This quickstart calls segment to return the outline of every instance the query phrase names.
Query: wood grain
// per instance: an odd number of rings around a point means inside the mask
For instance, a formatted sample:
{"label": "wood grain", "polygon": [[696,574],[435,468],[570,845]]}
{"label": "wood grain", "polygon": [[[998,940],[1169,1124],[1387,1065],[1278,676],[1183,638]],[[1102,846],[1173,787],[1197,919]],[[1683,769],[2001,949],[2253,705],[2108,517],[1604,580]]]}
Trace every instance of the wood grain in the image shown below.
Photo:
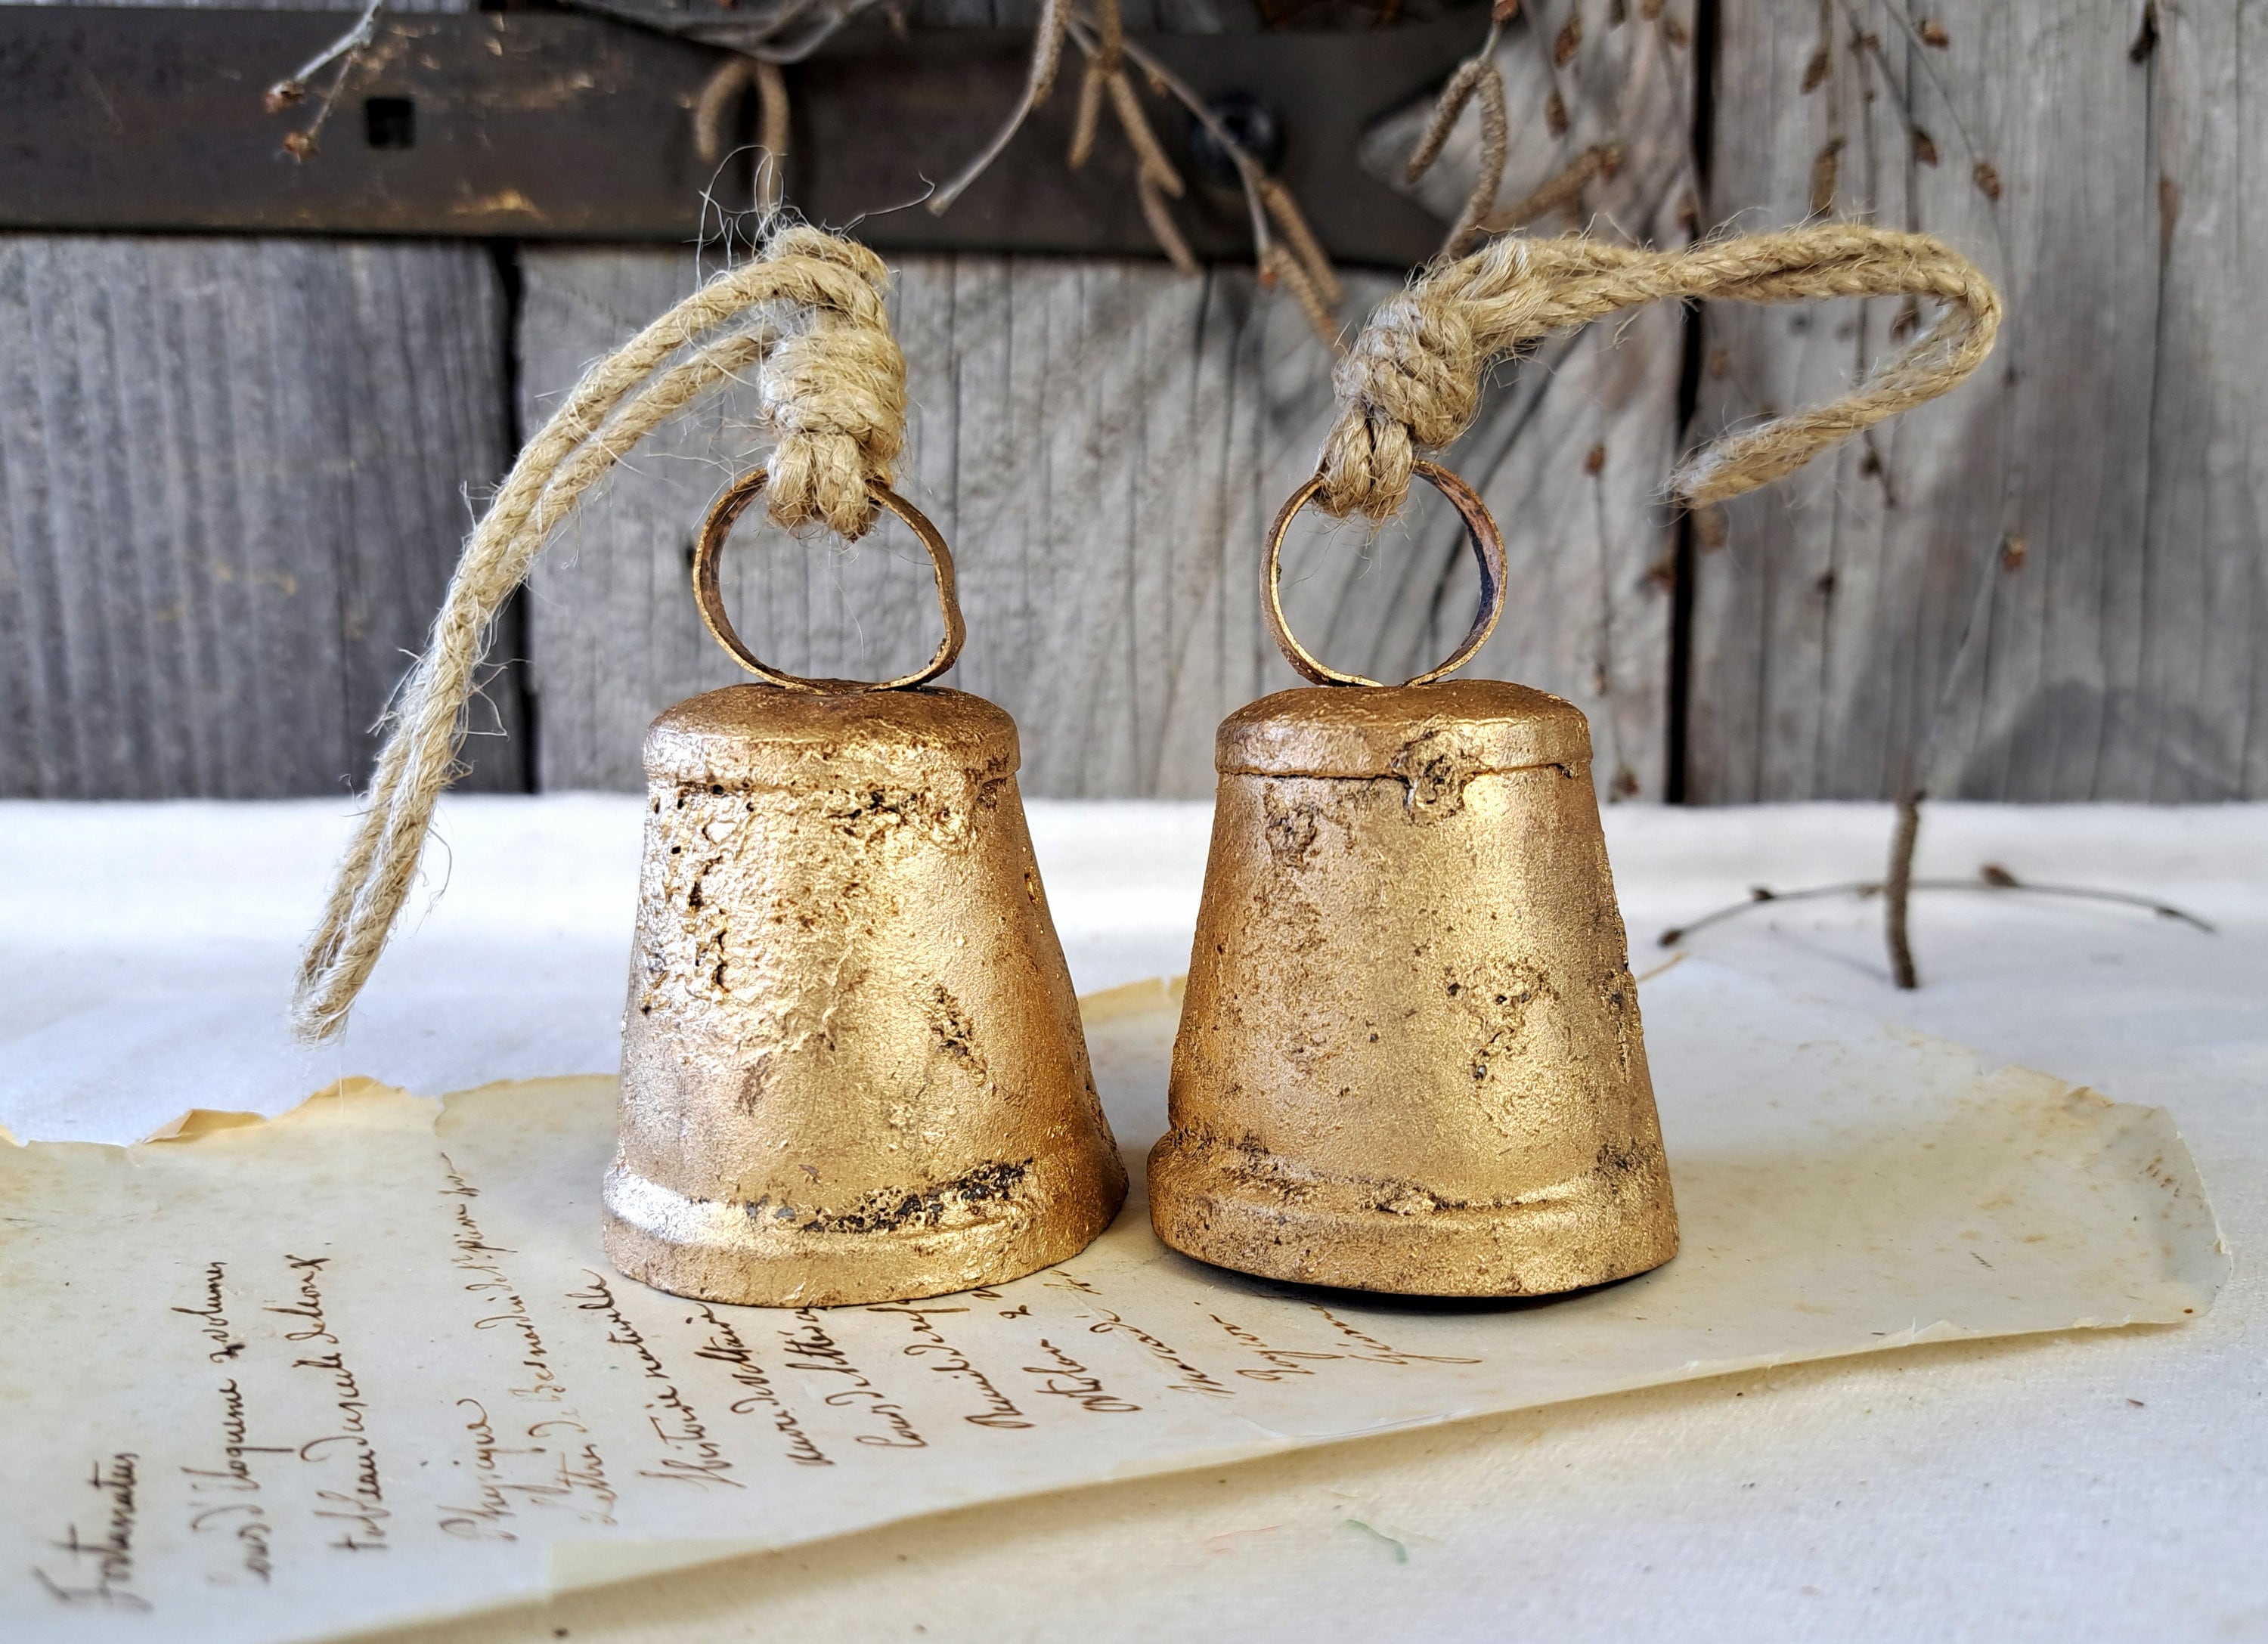
{"label": "wood grain", "polygon": [[[1249,278],[1224,272],[1189,281],[1147,265],[954,256],[902,264],[892,317],[909,365],[910,444],[899,483],[954,544],[970,640],[949,682],[994,697],[1019,716],[1030,789],[1053,794],[1209,792],[1211,725],[1226,710],[1291,675],[1271,661],[1250,591],[1266,514],[1308,467],[1329,406],[1324,357],[1287,305],[1256,302]],[[730,392],[659,435],[547,554],[535,576],[529,637],[541,726],[540,781],[543,788],[637,785],[638,739],[652,716],[678,698],[740,677],[700,631],[684,585],[687,544],[728,474],[761,456],[748,393]],[[924,657],[933,642],[921,567],[894,525],[851,549],[823,541],[795,546],[750,521],[725,561],[725,591],[742,631],[761,653],[800,673],[876,677]],[[531,422],[588,361],[688,290],[695,273],[684,259],[642,251],[529,251],[522,345]]]}
{"label": "wood grain", "polygon": [[[1292,308],[1232,268],[1188,279],[1152,265],[963,256],[904,261],[893,304],[914,409],[901,488],[944,529],[957,554],[970,640],[950,682],[999,701],[1020,720],[1027,789],[1045,796],[1210,794],[1214,724],[1256,694],[1294,683],[1260,622],[1256,570],[1263,531],[1281,500],[1307,474],[1333,411],[1327,356]],[[1668,454],[1675,388],[1675,321],[1619,349],[1581,343],[1503,396],[1456,456],[1506,521],[1519,569],[1518,604],[1476,669],[1510,672],[1601,708],[1602,780],[1659,791],[1666,598],[1643,574],[1668,543],[1649,497]],[[577,521],[537,570],[529,620],[542,788],[635,786],[643,725],[670,701],[739,677],[700,631],[684,584],[687,545],[726,475],[761,454],[746,393],[725,395],[659,438]],[[917,662],[932,646],[920,569],[892,527],[850,551],[747,525],[726,565],[727,598],[758,652],[798,672],[876,677]],[[1429,663],[1464,627],[1453,516],[1436,501],[1371,548],[1359,528],[1301,529],[1291,559],[1288,604],[1299,629],[1340,664],[1402,677]],[[522,348],[531,423],[586,363],[688,288],[690,263],[665,253],[530,250]],[[1352,312],[1391,289],[1381,276],[1357,277]],[[1584,462],[1602,438],[1618,459],[1594,476]]]}
{"label": "wood grain", "polygon": [[[1688,794],[1705,801],[1882,796],[1904,789],[2014,799],[2208,799],[2268,794],[2268,361],[2252,290],[2268,253],[2257,88],[2268,72],[2268,25],[2253,8],[2160,4],[2146,40],[2136,0],[1719,0],[1710,220],[1757,228],[1824,210],[1941,233],[1987,266],[2010,300],[2001,350],[1976,382],[1756,497],[1696,532]],[[472,246],[20,236],[0,244],[0,793],[70,796],[339,792],[366,772],[372,722],[423,635],[469,517],[507,457],[510,340],[524,356],[519,413],[530,427],[582,371],[700,276],[688,253],[557,248],[521,252],[526,308],[512,341],[490,252]],[[1191,796],[1210,791],[1212,724],[1252,695],[1292,682],[1257,618],[1257,546],[1276,504],[1308,470],[1330,415],[1327,358],[1288,306],[1232,266],[1186,281],[1158,264],[961,256],[907,259],[895,299],[917,407],[903,484],[955,542],[972,637],[957,679],[1018,715],[1034,793]],[[1482,488],[1506,529],[1514,603],[1475,670],[1559,690],[1592,715],[1602,792],[1658,796],[1667,765],[1673,536],[1658,494],[1675,450],[1732,422],[1837,393],[1893,341],[1894,304],[1709,312],[1695,423],[1677,426],[1681,316],[1664,311],[1550,344],[1503,379],[1451,462]],[[546,556],[527,616],[541,735],[475,741],[475,786],[633,786],[642,726],[667,702],[737,676],[700,634],[683,586],[688,539],[726,475],[762,455],[746,401],[726,394],[640,454]],[[1534,0],[1512,38],[1523,187],[1579,149],[1613,144],[1621,162],[1557,221],[1662,243],[1682,236],[1694,10]],[[1381,534],[1303,524],[1291,553],[1292,620],[1333,662],[1395,678],[1429,664],[1462,631],[1472,583],[1447,509],[1427,498]],[[887,532],[853,550],[749,532],[728,561],[727,593],[758,646],[803,672],[880,672],[927,654],[926,596],[909,539]],[[1024,0],[926,0],[924,21],[1024,21]],[[1192,32],[1241,25],[1211,0],[1158,0],[1152,22]],[[1557,143],[1535,136],[1552,84],[1572,116]],[[1581,12],[1581,43],[1565,64],[1539,55]],[[1375,275],[1354,280],[1348,320],[1392,287]],[[509,679],[484,709],[517,724]],[[1432,186],[1455,193],[1456,143]]]}
{"label": "wood grain", "polygon": [[[478,246],[229,239],[0,236],[0,794],[49,797],[264,796],[343,791],[362,782],[374,744],[370,730],[431,620],[471,512],[468,489],[494,483],[504,459],[503,301],[490,258]],[[471,787],[520,787],[519,751],[490,735],[473,740]],[[490,692],[475,729],[509,730],[517,721],[510,680]]]}
{"label": "wood grain", "polygon": [[[1307,475],[1333,413],[1327,356],[1288,305],[1232,267],[1187,280],[1156,264],[961,256],[903,259],[894,311],[916,406],[902,488],[943,526],[958,553],[971,638],[954,681],[1008,706],[1023,729],[1027,787],[1047,796],[1197,796],[1211,792],[1214,724],[1256,694],[1294,683],[1260,622],[1256,570],[1262,534],[1282,498]],[[1675,450],[1682,319],[1668,310],[1557,343],[1505,379],[1449,461],[1481,488],[1504,526],[1513,569],[1512,608],[1473,668],[1567,694],[1592,716],[1602,793],[1659,797],[1666,768],[1671,529],[1658,496]],[[581,521],[539,573],[531,620],[543,786],[635,786],[642,725],[673,700],[736,676],[700,633],[683,589],[684,546],[727,473],[758,453],[747,402],[729,395],[672,432]],[[1392,679],[1418,672],[1449,650],[1469,620],[1474,582],[1453,514],[1427,496],[1373,540],[1363,526],[1302,524],[1291,542],[1287,602],[1295,627],[1336,664]],[[1605,231],[1675,239],[1686,194],[1690,4],[1681,0],[1652,23],[1603,24],[1556,78],[1578,120],[1563,148],[1613,136],[1624,161],[1584,202]],[[727,572],[745,628],[799,672],[880,674],[927,654],[919,569],[886,537],[851,553],[750,540]],[[587,363],[690,287],[690,260],[644,252],[530,250],[521,344],[530,425]],[[1342,314],[1352,325],[1394,286],[1388,276],[1357,275]]]}
{"label": "wood grain", "polygon": [[[1662,495],[1676,452],[1685,316],[1659,305],[1545,344],[1532,361],[1500,371],[1480,419],[1446,460],[1481,488],[1504,531],[1511,569],[1511,606],[1471,671],[1540,686],[1575,701],[1591,718],[1599,789],[1606,799],[1662,797],[1668,769],[1671,596],[1675,584],[1675,533]],[[1690,0],[1671,0],[1648,18],[1641,7],[1587,8],[1590,25],[1565,63],[1551,48],[1586,7],[1578,0],[1532,0],[1499,48],[1517,152],[1497,195],[1499,206],[1522,199],[1590,150],[1610,150],[1617,158],[1526,231],[1543,235],[1579,225],[1606,238],[1668,246],[1685,240],[1692,195],[1690,146],[1694,9]],[[1421,504],[1422,547],[1389,607],[1394,626],[1369,636],[1388,674],[1411,674],[1449,650],[1469,620],[1476,580],[1446,509]],[[1477,111],[1469,108],[1426,183],[1441,185],[1435,208],[1453,216],[1477,175]],[[1388,171],[1422,129],[1425,109],[1386,122],[1366,161]],[[1543,105],[1556,89],[1568,111],[1568,128],[1553,138]]]}
{"label": "wood grain", "polygon": [[[1771,489],[1726,510],[1726,545],[1699,557],[1690,741],[1693,796],[1708,801],[1881,796],[1910,785],[1965,796],[2037,800],[2228,797],[2263,792],[2259,697],[2248,657],[2258,633],[2260,466],[2246,455],[2257,416],[2261,342],[2235,319],[2242,262],[2245,46],[2258,62],[2260,29],[2208,9],[2160,7],[2161,48],[2136,59],[2137,4],[1937,4],[1903,14],[1877,0],[1725,0],[1712,193],[1715,213],[1749,224],[1797,221],[1812,207],[1942,234],[2001,282],[2011,312],[1998,354],[1976,381]],[[1835,392],[1891,342],[1894,304],[1788,310],[1711,309],[1700,431]],[[2221,210],[2184,235],[2169,202],[2204,196]],[[1832,70],[1808,93],[1807,70],[1822,48]],[[1918,37],[1925,14],[1947,32],[1942,48]]]}
{"label": "wood grain", "polygon": [[2153,738],[2142,796],[2160,801],[2268,795],[2268,337],[2258,322],[2260,272],[2268,261],[2268,15],[2258,7],[2160,6],[2160,41],[2151,62],[2161,277],[2149,436],[2151,479],[2141,600],[2146,613],[2134,706],[2178,705],[2182,717]]}

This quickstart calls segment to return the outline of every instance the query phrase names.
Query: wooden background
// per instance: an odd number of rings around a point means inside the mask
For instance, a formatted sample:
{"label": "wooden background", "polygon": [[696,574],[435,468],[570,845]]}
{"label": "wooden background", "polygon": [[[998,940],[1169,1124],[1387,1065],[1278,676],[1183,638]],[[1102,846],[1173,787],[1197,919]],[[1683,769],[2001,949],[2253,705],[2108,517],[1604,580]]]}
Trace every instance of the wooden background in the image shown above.
{"label": "wooden background", "polygon": [[[1705,226],[1769,227],[1829,212],[1942,233],[2002,282],[2012,320],[1979,380],[1763,495],[1681,524],[1660,503],[1675,455],[1725,423],[1837,392],[1893,341],[1894,304],[1648,312],[1551,344],[1503,378],[1452,463],[1484,489],[1513,547],[1514,607],[1475,669],[1560,691],[1592,715],[1603,795],[1715,803],[1931,792],[2021,800],[2211,799],[2268,796],[2268,588],[2263,587],[2268,363],[2250,269],[2268,265],[2267,140],[2250,92],[2268,70],[2268,12],[2236,5],[2089,0],[1532,0],[1505,47],[1518,140],[1507,203],[1588,148],[1611,144],[1620,163],[1533,231],[1575,226],[1667,243]],[[437,605],[459,541],[514,448],[582,370],[699,277],[692,252],[644,247],[0,235],[0,794],[55,796],[271,796],[345,791],[366,771],[373,723]],[[893,258],[915,412],[903,486],[955,544],[971,637],[954,679],[1019,717],[1031,793],[1204,795],[1220,715],[1290,679],[1257,616],[1258,538],[1276,503],[1307,471],[1331,414],[1328,360],[1295,312],[1238,268],[962,254]],[[505,632],[468,752],[477,788],[633,786],[642,725],[668,701],[738,677],[701,635],[683,585],[689,541],[714,491],[761,449],[729,395],[649,444],[554,545]],[[792,669],[882,672],[928,653],[927,598],[907,541],[887,532],[849,553],[744,530],[726,583],[744,633]],[[1295,558],[1294,621],[1332,660],[1381,673],[1419,668],[1463,629],[1470,582],[1447,508],[1430,502],[1383,532],[1303,531]],[[1350,321],[1401,277],[1383,269],[1350,277]],[[1571,122],[1554,138],[1540,106],[1556,84]]]}

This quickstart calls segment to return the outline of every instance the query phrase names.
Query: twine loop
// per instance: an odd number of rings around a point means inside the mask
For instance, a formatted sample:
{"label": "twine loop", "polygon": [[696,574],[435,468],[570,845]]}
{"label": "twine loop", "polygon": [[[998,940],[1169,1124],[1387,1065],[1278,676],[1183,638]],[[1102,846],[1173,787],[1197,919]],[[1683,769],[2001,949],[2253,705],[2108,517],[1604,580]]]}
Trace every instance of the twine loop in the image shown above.
{"label": "twine loop", "polygon": [[820,524],[855,540],[875,523],[875,489],[887,488],[904,441],[904,360],[887,327],[887,267],[866,247],[806,226],[776,231],[755,258],[712,279],[592,368],[521,452],[467,543],[424,651],[398,691],[362,816],[302,962],[291,1011],[295,1031],[310,1040],[336,1034],[383,950],[414,881],[437,798],[457,774],[468,712],[496,620],[541,550],[590,488],[655,429],[722,385],[754,375],[763,427],[777,436],[767,495],[770,517],[789,530]]}
{"label": "twine loop", "polygon": [[1581,237],[1547,239],[1507,236],[1459,261],[1438,263],[1377,309],[1333,378],[1343,413],[1323,445],[1317,503],[1334,517],[1390,517],[1405,499],[1418,454],[1450,445],[1473,422],[1488,367],[1541,338],[1658,298],[1792,302],[1837,297],[1901,296],[1941,305],[1935,321],[1843,398],[1723,437],[1686,461],[1671,479],[1672,490],[1689,505],[1725,501],[1781,477],[1847,436],[1944,393],[1966,378],[1990,352],[2002,312],[1998,291],[1971,262],[1932,237],[1848,224],[1827,224],[1662,251],[1616,246]]}

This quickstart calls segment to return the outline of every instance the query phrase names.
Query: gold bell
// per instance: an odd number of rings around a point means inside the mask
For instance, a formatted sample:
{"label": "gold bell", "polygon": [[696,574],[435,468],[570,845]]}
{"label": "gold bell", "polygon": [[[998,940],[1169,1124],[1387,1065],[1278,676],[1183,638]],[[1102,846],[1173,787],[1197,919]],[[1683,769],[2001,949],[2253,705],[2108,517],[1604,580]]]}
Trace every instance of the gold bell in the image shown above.
{"label": "gold bell", "polygon": [[626,1014],[618,1154],[605,1181],[606,1249],[622,1273],[670,1292],[736,1303],[801,1306],[909,1299],[1006,1281],[1075,1255],[1108,1226],[1123,1200],[1127,1178],[1093,1083],[1072,987],[1043,894],[1018,791],[1018,733],[1008,714],[976,695],[922,686],[953,664],[963,638],[949,550],[927,518],[884,487],[875,499],[912,528],[931,555],[946,635],[924,669],[878,685],[797,679],[760,663],[735,635],[718,593],[717,557],[735,520],[765,482],[757,470],[719,498],[696,549],[694,588],[710,632],[760,683],[713,691],[675,706],[653,723],[644,748],[650,789],[637,930]]}
{"label": "gold bell", "polygon": [[1446,470],[1417,465],[1462,513],[1482,573],[1483,606],[1464,642],[1442,665],[1399,687],[1330,670],[1301,648],[1285,623],[1279,591],[1282,539],[1319,481],[1292,495],[1268,541],[1265,585],[1271,631],[1309,686],[1266,696],[1227,718],[1217,734],[1218,808],[1169,1090],[1170,1129],[1149,1159],[1151,1215],[1165,1243],[1203,1261],[1278,1280],[1428,1295],[1525,1295],[1562,1291],[1639,1273],[1675,1254],[1676,1222],[1626,949],[1591,781],[1587,721],[1570,702],[1518,685],[1479,680],[1436,683],[1476,652],[1501,613],[1506,568],[1501,539],[1480,498]]}

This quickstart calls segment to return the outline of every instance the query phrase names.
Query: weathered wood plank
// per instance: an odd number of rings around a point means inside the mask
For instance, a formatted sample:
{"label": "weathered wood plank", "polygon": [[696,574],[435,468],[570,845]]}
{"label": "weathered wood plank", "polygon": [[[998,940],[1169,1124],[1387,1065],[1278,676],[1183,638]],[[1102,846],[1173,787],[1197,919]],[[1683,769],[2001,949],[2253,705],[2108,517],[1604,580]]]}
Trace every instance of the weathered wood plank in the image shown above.
{"label": "weathered wood plank", "polygon": [[2268,341],[2257,319],[2260,270],[2268,267],[2268,113],[2259,89],[2268,83],[2268,15],[2258,7],[2161,5],[2151,72],[2162,273],[2158,318],[2159,370],[2152,386],[2150,507],[2143,603],[2152,616],[2143,636],[2138,710],[2177,704],[2183,711],[2149,736],[2146,797],[2172,800],[2268,795]]}
{"label": "weathered wood plank", "polygon": [[[2242,253],[2207,230],[2184,241],[2163,211],[2190,180],[2230,201],[2242,173],[2242,102],[2233,94],[2239,33],[2227,19],[2159,8],[2173,50],[2133,55],[2141,8],[2124,0],[1916,5],[1902,15],[1880,0],[1725,0],[1713,210],[1750,224],[1800,219],[1835,158],[1831,210],[1943,234],[2001,281],[2011,307],[1999,354],[1977,381],[1726,513],[1727,546],[1700,557],[1690,732],[1694,796],[1712,801],[1879,796],[1912,783],[1970,796],[2040,800],[2228,796],[2263,790],[2242,748],[2257,702],[2233,678],[2258,628],[2244,607],[2257,580],[2259,481],[2242,459],[2260,345],[2217,316],[2240,298]],[[1890,342],[1896,305],[1883,302],[1798,311],[1712,308],[1701,429],[1837,392]],[[2200,628],[2208,586],[2229,591],[2210,643]],[[1816,52],[1831,68],[1809,93],[1801,89]],[[1926,16],[1944,30],[1944,46],[1924,43]]]}
{"label": "weathered wood plank", "polygon": [[[1262,534],[1278,502],[1307,473],[1331,415],[1328,359],[1287,302],[1261,296],[1241,270],[1185,279],[1155,265],[963,256],[905,261],[894,304],[915,407],[902,487],[954,542],[971,638],[952,682],[996,699],[1019,717],[1030,790],[1052,796],[1208,794],[1214,723],[1255,694],[1294,682],[1260,622],[1256,573]],[[1469,442],[1474,473],[1507,523],[1528,583],[1480,669],[1503,669],[1607,710],[1600,727],[1602,779],[1659,791],[1666,598],[1644,573],[1667,545],[1650,502],[1673,435],[1675,318],[1637,347],[1575,353],[1493,411]],[[700,632],[683,581],[687,542],[728,472],[750,459],[749,406],[728,394],[664,435],[578,521],[538,570],[530,620],[542,787],[634,786],[643,724],[670,701],[738,677]],[[919,570],[884,536],[847,554],[746,527],[748,539],[727,564],[726,591],[751,642],[795,672],[874,676],[917,662],[932,644]],[[1340,664],[1414,672],[1465,619],[1447,608],[1460,554],[1438,505],[1373,557],[1350,527],[1319,548],[1303,532],[1288,598],[1295,624]],[[688,261],[639,251],[530,251],[522,346],[530,420],[593,357],[688,288]],[[1600,475],[1585,473],[1587,451],[1604,437],[1620,443]],[[1382,277],[1357,280],[1352,312],[1385,294]]]}
{"label": "weathered wood plank", "polygon": [[[1260,621],[1256,573],[1262,535],[1279,501],[1307,473],[1332,414],[1328,358],[1290,306],[1231,268],[1187,281],[1154,264],[966,256],[905,259],[894,308],[916,407],[903,486],[955,542],[971,636],[955,681],[1009,706],[1023,729],[1027,786],[1049,795],[1200,795],[1211,791],[1211,734],[1219,717],[1260,693],[1294,682]],[[1682,319],[1664,311],[1557,346],[1507,381],[1450,460],[1480,488],[1503,522],[1513,567],[1513,605],[1475,668],[1566,694],[1592,714],[1602,791],[1659,796],[1665,768],[1670,527],[1657,496],[1675,450]],[[672,700],[736,677],[701,634],[682,586],[684,545],[727,470],[747,459],[749,407],[727,397],[673,431],[582,520],[540,572],[531,620],[543,786],[634,786],[642,725]],[[1373,544],[1361,526],[1301,527],[1290,553],[1287,603],[1298,629],[1336,663],[1398,679],[1427,666],[1461,635],[1469,614],[1469,565],[1446,505],[1423,499]],[[1606,17],[1557,77],[1576,119],[1565,150],[1616,135],[1624,165],[1585,197],[1602,221],[1644,238],[1676,239],[1684,193],[1690,4],[1681,0],[1653,21]],[[918,572],[873,545],[849,555],[751,542],[727,573],[746,626],[799,672],[876,673],[917,661],[929,647]],[[688,260],[643,252],[530,250],[521,346],[530,420],[591,360],[690,287]],[[1392,284],[1366,275],[1352,280],[1344,317],[1355,323]],[[1544,21],[1556,38],[1571,0],[1559,0]]]}
{"label": "weathered wood plank", "polygon": [[[1591,718],[1600,789],[1607,798],[1661,797],[1667,775],[1668,677],[1675,534],[1660,497],[1676,449],[1684,316],[1659,306],[1545,345],[1534,361],[1504,375],[1481,419],[1446,460],[1482,489],[1504,530],[1511,568],[1512,605],[1473,671],[1541,685],[1576,701]],[[1499,212],[1531,200],[1587,155],[1612,153],[1615,163],[1582,172],[1552,207],[1517,225],[1539,235],[1581,226],[1605,237],[1668,246],[1688,238],[1692,196],[1690,137],[1694,9],[1690,0],[1672,0],[1648,18],[1641,7],[1587,5],[1580,0],[1531,0],[1498,48],[1514,150],[1496,196]],[[1469,621],[1476,581],[1453,520],[1438,505],[1418,514],[1423,549],[1395,590],[1385,632],[1368,635],[1373,654],[1407,675],[1447,652]],[[1477,174],[1478,111],[1469,108],[1419,191],[1445,217],[1457,211]],[[1421,107],[1381,126],[1366,161],[1392,177],[1431,112]],[[1556,92],[1566,110],[1566,128],[1554,135],[1546,105]]]}
{"label": "weathered wood plank", "polygon": [[[265,240],[0,236],[0,793],[54,797],[261,796],[343,791],[366,774],[373,723],[431,620],[468,518],[468,488],[492,484],[504,460],[504,305],[490,256],[479,247]],[[487,736],[473,742],[474,787],[519,787],[519,749]],[[516,723],[516,694],[491,690],[482,730]]]}
{"label": "weathered wood plank", "polygon": [[[1186,280],[1152,265],[960,256],[904,262],[893,303],[914,407],[901,486],[954,543],[971,638],[951,682],[992,696],[1019,716],[1032,790],[1071,794],[1210,791],[1211,723],[1289,671],[1270,668],[1250,589],[1266,514],[1310,464],[1329,407],[1326,359],[1287,304],[1256,301],[1249,278],[1233,272]],[[670,701],[740,677],[701,633],[684,586],[685,546],[727,473],[752,459],[746,393],[728,393],[661,434],[539,566],[530,617],[543,787],[634,785],[644,723]],[[895,526],[855,548],[790,545],[751,521],[725,570],[727,596],[752,643],[798,672],[874,676],[917,661],[934,643],[921,571]],[[522,344],[530,419],[588,361],[686,290],[695,273],[685,259],[641,251],[530,251]]]}

